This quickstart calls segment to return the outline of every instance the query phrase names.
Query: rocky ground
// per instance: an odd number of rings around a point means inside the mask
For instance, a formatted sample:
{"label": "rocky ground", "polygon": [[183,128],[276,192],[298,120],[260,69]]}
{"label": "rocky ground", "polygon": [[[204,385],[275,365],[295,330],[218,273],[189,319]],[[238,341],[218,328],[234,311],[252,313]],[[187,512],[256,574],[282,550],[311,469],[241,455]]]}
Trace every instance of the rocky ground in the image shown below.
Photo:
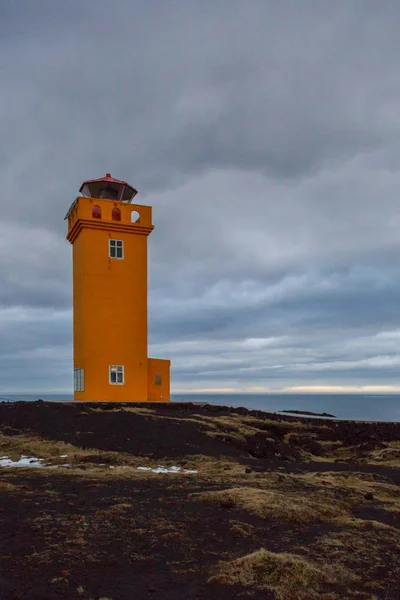
{"label": "rocky ground", "polygon": [[[400,600],[400,424],[342,422],[207,405],[177,404],[161,405],[34,403],[0,403],[0,457],[16,466],[0,466],[0,599],[52,600],[213,599],[323,599]],[[41,468],[25,466],[33,459],[41,459]],[[176,472],[153,472],[161,465],[167,470]]]}

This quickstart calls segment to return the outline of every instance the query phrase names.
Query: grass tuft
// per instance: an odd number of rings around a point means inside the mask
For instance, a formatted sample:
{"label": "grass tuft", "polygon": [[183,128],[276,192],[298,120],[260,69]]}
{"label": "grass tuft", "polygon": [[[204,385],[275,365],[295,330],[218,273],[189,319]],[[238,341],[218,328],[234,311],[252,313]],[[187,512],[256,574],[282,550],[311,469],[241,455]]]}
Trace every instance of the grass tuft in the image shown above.
{"label": "grass tuft", "polygon": [[261,549],[253,553],[229,562],[220,562],[208,582],[229,585],[239,585],[250,588],[258,588],[274,592],[277,600],[302,600],[308,598],[337,598],[329,592],[329,587],[339,585],[343,586],[357,578],[346,569],[337,565],[319,564],[309,561],[297,555],[282,553],[273,553],[264,549]]}
{"label": "grass tuft", "polygon": [[194,501],[217,502],[225,506],[229,505],[243,509],[262,518],[270,518],[289,523],[303,524],[321,522],[337,522],[347,517],[351,512],[350,506],[344,502],[340,502],[332,498],[328,500],[326,496],[317,494],[303,495],[273,491],[267,491],[262,489],[249,487],[236,487],[219,491],[210,491],[190,494],[189,498]]}

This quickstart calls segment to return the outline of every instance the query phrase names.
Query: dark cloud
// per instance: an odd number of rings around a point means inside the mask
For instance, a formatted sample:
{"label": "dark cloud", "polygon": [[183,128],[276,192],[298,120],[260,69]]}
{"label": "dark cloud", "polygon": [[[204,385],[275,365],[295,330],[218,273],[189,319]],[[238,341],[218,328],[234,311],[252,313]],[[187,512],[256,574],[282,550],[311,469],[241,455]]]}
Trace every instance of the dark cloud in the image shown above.
{"label": "dark cloud", "polygon": [[156,229],[150,238],[150,337],[152,353],[173,358],[174,388],[327,385],[400,384],[396,374],[399,291],[398,263],[400,228],[398,204],[400,144],[398,109],[400,40],[398,34],[399,4],[375,5],[359,0],[252,1],[251,7],[239,0],[203,1],[112,1],[4,0],[0,6],[1,140],[0,307],[0,390],[31,388],[68,389],[71,381],[71,251],[65,239],[64,216],[82,181],[110,172],[140,188],[139,202],[153,204]]}

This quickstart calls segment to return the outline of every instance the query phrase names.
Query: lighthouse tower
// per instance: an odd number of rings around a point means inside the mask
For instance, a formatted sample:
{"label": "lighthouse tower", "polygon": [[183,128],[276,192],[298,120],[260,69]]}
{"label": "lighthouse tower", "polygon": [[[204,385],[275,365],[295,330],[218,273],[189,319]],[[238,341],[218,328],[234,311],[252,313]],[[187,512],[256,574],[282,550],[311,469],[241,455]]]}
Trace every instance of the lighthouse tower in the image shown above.
{"label": "lighthouse tower", "polygon": [[152,208],[131,203],[138,191],[127,183],[113,178],[108,174],[103,178],[85,181],[80,188],[80,194],[72,204],[65,218],[69,221],[67,238],[73,249],[73,325],[74,347],[74,399],[82,401],[170,401],[170,360],[148,358],[147,277],[147,238],[153,229],[152,220]]}

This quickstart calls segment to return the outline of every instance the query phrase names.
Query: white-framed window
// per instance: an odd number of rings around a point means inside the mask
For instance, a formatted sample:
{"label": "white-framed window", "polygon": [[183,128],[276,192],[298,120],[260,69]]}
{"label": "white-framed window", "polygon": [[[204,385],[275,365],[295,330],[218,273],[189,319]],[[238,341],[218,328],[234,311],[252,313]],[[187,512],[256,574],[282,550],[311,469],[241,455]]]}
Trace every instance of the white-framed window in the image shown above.
{"label": "white-framed window", "polygon": [[122,259],[124,258],[124,254],[123,241],[119,240],[111,239],[109,241],[109,257],[111,258]]}
{"label": "white-framed window", "polygon": [[84,369],[82,368],[75,368],[74,371],[74,391],[84,391]]}
{"label": "white-framed window", "polygon": [[110,365],[109,368],[109,383],[115,385],[123,385],[124,383],[124,366],[120,365]]}

